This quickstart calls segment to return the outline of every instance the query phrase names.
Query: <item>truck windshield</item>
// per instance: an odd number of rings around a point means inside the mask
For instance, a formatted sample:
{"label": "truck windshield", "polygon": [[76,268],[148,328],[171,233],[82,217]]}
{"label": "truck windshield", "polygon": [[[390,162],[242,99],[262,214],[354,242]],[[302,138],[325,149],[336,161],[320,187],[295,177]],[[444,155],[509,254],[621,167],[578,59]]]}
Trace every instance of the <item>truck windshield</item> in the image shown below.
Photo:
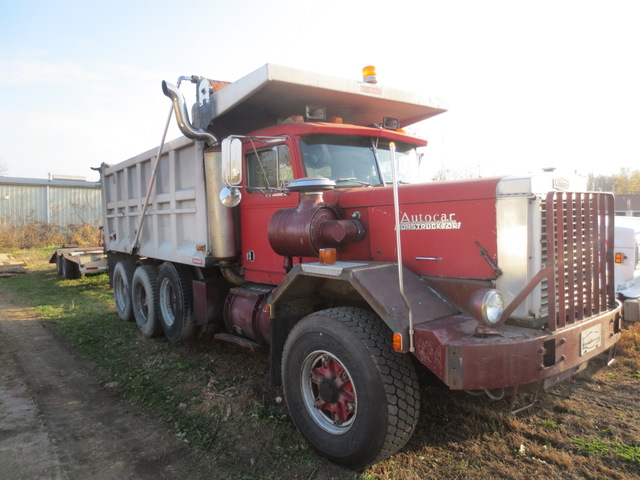
{"label": "truck windshield", "polygon": [[[392,183],[391,154],[389,148],[389,139],[375,137],[320,134],[304,136],[300,142],[300,146],[306,173],[308,177],[317,176],[324,177],[334,180],[340,186],[373,185],[380,185]],[[414,145],[402,142],[396,142],[396,157],[399,167],[399,182],[408,183],[416,182],[419,178],[419,165]]]}

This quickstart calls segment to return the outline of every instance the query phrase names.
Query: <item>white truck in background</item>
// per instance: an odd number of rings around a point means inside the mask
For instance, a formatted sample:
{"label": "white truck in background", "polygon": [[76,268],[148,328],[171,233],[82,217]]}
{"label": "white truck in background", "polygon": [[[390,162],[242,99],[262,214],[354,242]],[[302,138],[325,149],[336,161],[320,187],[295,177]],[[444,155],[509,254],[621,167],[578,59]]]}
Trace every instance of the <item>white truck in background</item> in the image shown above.
{"label": "white truck in background", "polygon": [[615,216],[615,237],[614,246],[615,264],[614,273],[616,294],[623,303],[623,318],[627,321],[640,321],[640,217],[622,216]]}

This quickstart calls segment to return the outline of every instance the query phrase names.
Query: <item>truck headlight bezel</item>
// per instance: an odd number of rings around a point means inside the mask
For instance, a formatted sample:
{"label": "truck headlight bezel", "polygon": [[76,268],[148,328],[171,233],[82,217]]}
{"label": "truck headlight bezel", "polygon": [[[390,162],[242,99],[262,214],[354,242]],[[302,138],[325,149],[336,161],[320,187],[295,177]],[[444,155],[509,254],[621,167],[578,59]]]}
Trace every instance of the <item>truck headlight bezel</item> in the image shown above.
{"label": "truck headlight bezel", "polygon": [[482,324],[489,327],[493,327],[501,323],[500,320],[505,309],[503,296],[498,290],[486,288],[477,290],[471,295],[470,304],[470,313]]}

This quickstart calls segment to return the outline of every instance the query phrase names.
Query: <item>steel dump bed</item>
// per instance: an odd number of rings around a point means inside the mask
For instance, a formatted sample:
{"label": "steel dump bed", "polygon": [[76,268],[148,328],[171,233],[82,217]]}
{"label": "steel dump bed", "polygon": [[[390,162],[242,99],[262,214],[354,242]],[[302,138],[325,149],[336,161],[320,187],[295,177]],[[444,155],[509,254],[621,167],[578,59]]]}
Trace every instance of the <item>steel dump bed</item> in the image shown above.
{"label": "steel dump bed", "polygon": [[[201,152],[197,152],[196,142],[183,137],[165,144],[150,194],[144,222],[140,221],[157,151],[153,149],[113,166],[103,166],[102,177],[105,241],[107,251],[132,253],[137,251],[140,255],[188,264],[205,265],[206,251],[210,251],[208,231],[204,173]],[[136,241],[136,231],[141,230]]]}

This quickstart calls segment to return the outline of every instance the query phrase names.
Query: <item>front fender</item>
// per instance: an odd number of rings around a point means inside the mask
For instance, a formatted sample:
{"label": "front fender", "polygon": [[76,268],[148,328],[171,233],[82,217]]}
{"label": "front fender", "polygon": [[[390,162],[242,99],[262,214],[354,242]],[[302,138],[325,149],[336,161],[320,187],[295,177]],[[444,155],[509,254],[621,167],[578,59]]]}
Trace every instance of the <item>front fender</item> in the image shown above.
{"label": "front fender", "polygon": [[[295,265],[287,275],[282,283],[272,292],[270,300],[272,319],[277,322],[279,307],[289,301],[313,295],[330,298],[341,298],[366,303],[389,327],[393,333],[400,333],[403,337],[404,352],[408,352],[409,312],[399,289],[397,264],[380,262],[337,262],[334,264],[306,263]],[[427,282],[405,268],[403,274],[404,293],[411,307],[414,326],[458,313],[457,309],[435,291]]]}

